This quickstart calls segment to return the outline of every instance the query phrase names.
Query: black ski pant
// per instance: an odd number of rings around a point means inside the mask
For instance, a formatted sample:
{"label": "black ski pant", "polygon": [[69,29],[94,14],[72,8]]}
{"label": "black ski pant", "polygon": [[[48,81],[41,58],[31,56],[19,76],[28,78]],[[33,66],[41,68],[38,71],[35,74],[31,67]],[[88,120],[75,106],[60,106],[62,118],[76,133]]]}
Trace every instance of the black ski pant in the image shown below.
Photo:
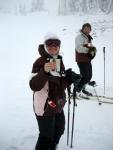
{"label": "black ski pant", "polygon": [[37,123],[38,121],[39,131],[39,135],[38,140],[36,144],[35,150],[54,150],[56,149],[56,145],[58,144],[62,134],[64,133],[65,125],[65,118],[63,110],[61,113],[58,113],[52,116],[37,116],[36,114]]}
{"label": "black ski pant", "polygon": [[77,64],[79,68],[81,76],[81,79],[77,87],[77,92],[79,92],[83,89],[84,85],[88,83],[91,79],[92,77],[92,66],[91,62],[77,62]]}

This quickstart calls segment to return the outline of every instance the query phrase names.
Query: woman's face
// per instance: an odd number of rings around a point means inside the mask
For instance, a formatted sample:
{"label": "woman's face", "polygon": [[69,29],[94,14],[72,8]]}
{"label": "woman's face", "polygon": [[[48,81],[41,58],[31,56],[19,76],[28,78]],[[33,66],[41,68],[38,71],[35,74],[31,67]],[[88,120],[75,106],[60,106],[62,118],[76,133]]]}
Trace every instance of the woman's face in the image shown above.
{"label": "woman's face", "polygon": [[91,33],[91,28],[87,26],[85,26],[83,30],[83,34],[84,33],[87,35],[89,35],[90,31]]}
{"label": "woman's face", "polygon": [[53,56],[60,54],[59,53],[60,47],[58,46],[46,46],[47,49],[49,54]]}
{"label": "woman's face", "polygon": [[47,50],[50,55],[54,56],[59,54],[60,46],[60,42],[61,44],[60,40],[56,39],[50,39],[45,42]]}

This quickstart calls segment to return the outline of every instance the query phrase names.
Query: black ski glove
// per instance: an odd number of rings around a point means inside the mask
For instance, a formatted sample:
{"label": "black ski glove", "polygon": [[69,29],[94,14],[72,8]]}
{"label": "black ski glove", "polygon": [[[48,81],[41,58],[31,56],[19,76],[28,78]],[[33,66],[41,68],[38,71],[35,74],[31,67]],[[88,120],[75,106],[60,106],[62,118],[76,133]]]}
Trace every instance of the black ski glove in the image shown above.
{"label": "black ski glove", "polygon": [[74,70],[73,72],[71,68],[70,68],[66,70],[65,73],[65,77],[67,81],[71,84],[73,83],[76,87],[80,81],[81,77],[81,75],[74,72]]}
{"label": "black ski glove", "polygon": [[88,55],[92,60],[96,55],[97,50],[96,47],[92,46],[94,47],[90,47],[89,50]]}

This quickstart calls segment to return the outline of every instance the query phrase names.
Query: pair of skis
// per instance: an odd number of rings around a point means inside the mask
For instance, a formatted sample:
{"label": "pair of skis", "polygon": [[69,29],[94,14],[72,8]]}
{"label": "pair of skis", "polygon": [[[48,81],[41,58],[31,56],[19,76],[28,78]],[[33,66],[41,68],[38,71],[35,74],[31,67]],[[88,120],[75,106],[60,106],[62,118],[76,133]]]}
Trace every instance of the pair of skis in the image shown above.
{"label": "pair of skis", "polygon": [[[81,97],[80,99],[93,100],[95,100],[96,97],[97,100],[99,105],[101,105],[103,103],[113,104],[113,98],[112,97],[102,96],[98,95],[96,90],[95,86],[92,86],[94,90],[95,95],[93,95],[86,97]],[[79,99],[79,98],[78,97],[78,99]]]}
{"label": "pair of skis", "polygon": [[112,97],[102,96],[98,95],[95,87],[97,86],[92,86],[94,90],[95,96],[94,95],[90,96],[89,95],[89,99],[97,98],[99,105],[101,105],[103,103],[113,104],[113,98]]}
{"label": "pair of skis", "polygon": [[[104,96],[98,96],[98,101],[100,104],[104,103],[109,104],[113,104],[113,98]],[[95,101],[95,97],[97,100],[97,96],[95,95],[96,96],[91,96],[89,97],[91,101],[92,100],[94,99]]]}
{"label": "pair of skis", "polygon": [[[76,101],[76,86],[74,83],[73,94],[73,107],[72,118],[72,122],[71,135],[71,144],[70,146],[72,149],[73,145],[73,138],[74,128],[75,114],[75,106],[77,106]],[[68,117],[67,130],[67,146],[69,146],[69,139],[70,135],[69,134],[70,128],[69,124],[70,126],[70,107],[71,103],[70,98],[71,91],[71,87],[69,87],[67,88],[68,96]]]}

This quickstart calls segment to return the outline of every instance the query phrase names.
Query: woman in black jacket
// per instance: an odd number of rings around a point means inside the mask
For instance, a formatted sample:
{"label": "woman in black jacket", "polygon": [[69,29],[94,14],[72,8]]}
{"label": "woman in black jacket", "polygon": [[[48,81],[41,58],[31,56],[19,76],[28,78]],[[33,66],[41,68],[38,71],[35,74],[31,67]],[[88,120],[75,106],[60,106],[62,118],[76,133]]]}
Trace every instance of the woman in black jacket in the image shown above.
{"label": "woman in black jacket", "polygon": [[59,54],[61,41],[60,40],[55,34],[50,33],[45,36],[44,44],[39,45],[38,49],[41,56],[37,59],[33,65],[32,72],[32,76],[30,80],[30,86],[33,91],[34,91],[33,102],[34,110],[38,124],[39,128],[39,135],[35,150],[55,150],[56,146],[59,142],[61,136],[64,132],[65,126],[65,118],[63,110],[66,100],[65,90],[68,85],[70,84],[69,81],[64,78],[63,74],[65,70],[64,64],[63,63],[62,58]]}

